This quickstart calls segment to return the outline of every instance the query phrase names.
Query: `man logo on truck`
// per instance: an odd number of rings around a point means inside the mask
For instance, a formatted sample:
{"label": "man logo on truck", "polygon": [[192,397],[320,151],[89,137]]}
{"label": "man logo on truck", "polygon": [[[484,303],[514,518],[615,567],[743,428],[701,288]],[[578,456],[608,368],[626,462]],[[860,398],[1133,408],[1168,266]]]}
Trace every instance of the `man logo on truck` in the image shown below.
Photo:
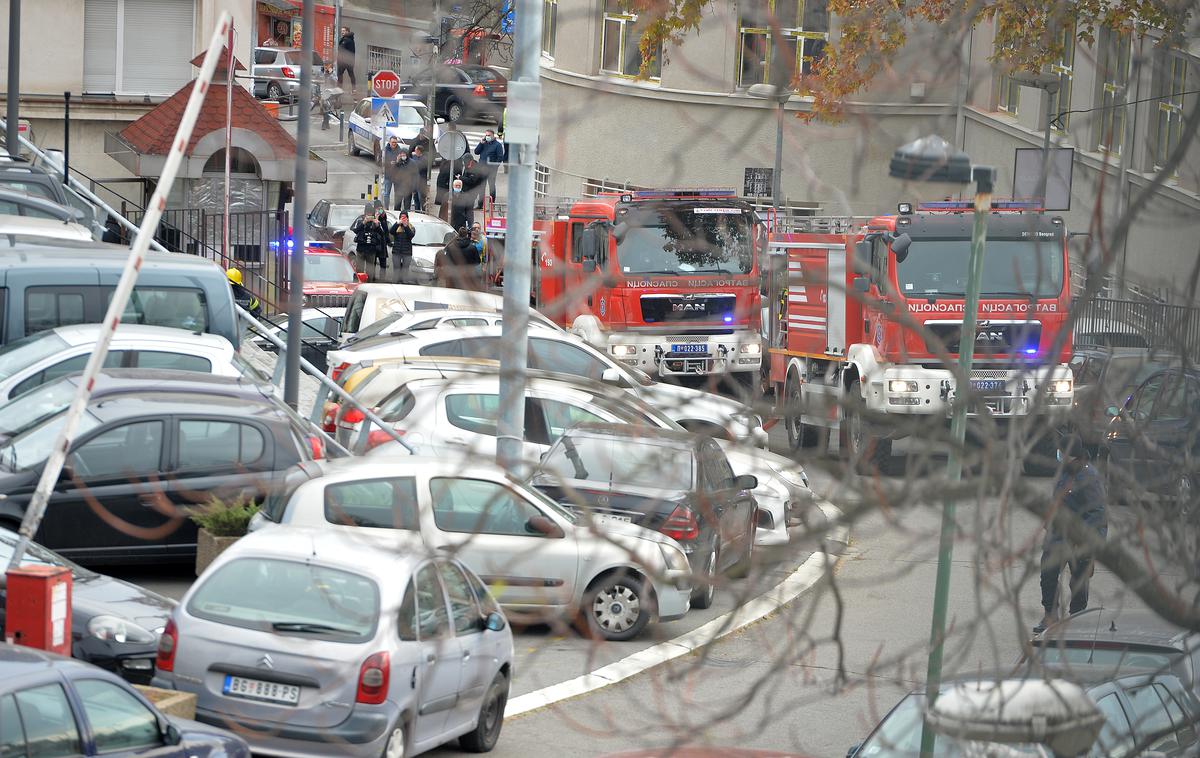
{"label": "man logo on truck", "polygon": [[672,303],[672,312],[698,312],[703,310],[703,304],[692,302],[686,302],[682,303]]}
{"label": "man logo on truck", "polygon": [[981,331],[977,333],[976,342],[1004,342],[1004,336],[1003,332],[997,331]]}

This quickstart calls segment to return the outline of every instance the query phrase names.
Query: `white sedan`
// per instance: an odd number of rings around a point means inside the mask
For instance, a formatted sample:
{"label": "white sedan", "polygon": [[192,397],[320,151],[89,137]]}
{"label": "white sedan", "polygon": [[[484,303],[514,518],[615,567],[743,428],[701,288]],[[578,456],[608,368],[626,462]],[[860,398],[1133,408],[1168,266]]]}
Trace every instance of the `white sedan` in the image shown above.
{"label": "white sedan", "polygon": [[[403,143],[417,136],[421,128],[430,123],[429,112],[424,102],[410,98],[365,98],[348,114],[347,151],[352,157],[360,151],[370,152],[377,163],[381,160],[383,146],[391,136],[395,136]],[[435,143],[441,133],[439,123],[443,120],[437,119],[433,126],[431,143]]]}
{"label": "white sedan", "polygon": [[357,458],[305,463],[289,472],[283,493],[271,499],[250,524],[251,531],[277,524],[355,530],[399,536],[408,533],[424,549],[452,554],[478,574],[507,612],[534,617],[572,617],[581,611],[591,634],[610,640],[627,640],[638,636],[651,620],[667,621],[683,616],[690,608],[691,574],[685,553],[673,539],[632,524],[609,519],[582,520],[530,486],[513,480],[497,466],[454,458],[385,457],[369,461]]}

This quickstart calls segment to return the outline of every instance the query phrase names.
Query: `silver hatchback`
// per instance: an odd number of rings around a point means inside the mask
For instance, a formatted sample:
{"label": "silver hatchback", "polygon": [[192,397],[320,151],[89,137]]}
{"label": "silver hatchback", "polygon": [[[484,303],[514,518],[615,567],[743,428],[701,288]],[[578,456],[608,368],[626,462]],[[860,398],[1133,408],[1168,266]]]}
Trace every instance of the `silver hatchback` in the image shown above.
{"label": "silver hatchback", "polygon": [[411,756],[455,739],[474,753],[489,751],[499,738],[512,673],[513,641],[507,621],[478,577],[455,559],[428,557],[423,549],[363,534],[290,527],[265,530],[245,537],[220,556],[181,600],[161,638],[154,685],[196,693],[198,721],[230,727],[246,738],[257,756]]}

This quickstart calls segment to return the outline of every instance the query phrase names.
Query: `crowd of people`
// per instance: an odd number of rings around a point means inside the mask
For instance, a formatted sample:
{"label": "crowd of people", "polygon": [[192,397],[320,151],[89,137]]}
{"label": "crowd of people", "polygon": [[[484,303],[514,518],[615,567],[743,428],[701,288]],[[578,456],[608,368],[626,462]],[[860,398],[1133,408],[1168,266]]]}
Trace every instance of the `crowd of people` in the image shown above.
{"label": "crowd of people", "polygon": [[[366,204],[362,215],[353,222],[350,231],[354,236],[356,268],[366,272],[372,281],[398,283],[407,282],[413,253],[413,242],[416,232],[407,210],[401,210],[397,221],[392,223],[382,202],[376,200]],[[447,240],[435,263],[439,286],[479,290],[485,287],[483,268],[487,259],[488,247],[480,223],[475,222],[457,228],[455,235]]]}

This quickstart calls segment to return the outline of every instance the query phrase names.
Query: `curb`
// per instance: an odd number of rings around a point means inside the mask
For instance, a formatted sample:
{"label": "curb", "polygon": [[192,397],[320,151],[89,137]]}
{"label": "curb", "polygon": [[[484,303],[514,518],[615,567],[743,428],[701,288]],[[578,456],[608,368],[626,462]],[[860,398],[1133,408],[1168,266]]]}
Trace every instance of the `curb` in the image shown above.
{"label": "curb", "polygon": [[816,551],[790,575],[761,595],[689,632],[642,650],[583,675],[512,698],[507,702],[504,717],[511,718],[613,685],[657,666],[693,652],[763,619],[814,586],[837,561],[837,555],[849,541],[849,528],[840,523],[841,511],[830,503],[817,503],[833,526],[824,541],[830,544],[825,551]]}

